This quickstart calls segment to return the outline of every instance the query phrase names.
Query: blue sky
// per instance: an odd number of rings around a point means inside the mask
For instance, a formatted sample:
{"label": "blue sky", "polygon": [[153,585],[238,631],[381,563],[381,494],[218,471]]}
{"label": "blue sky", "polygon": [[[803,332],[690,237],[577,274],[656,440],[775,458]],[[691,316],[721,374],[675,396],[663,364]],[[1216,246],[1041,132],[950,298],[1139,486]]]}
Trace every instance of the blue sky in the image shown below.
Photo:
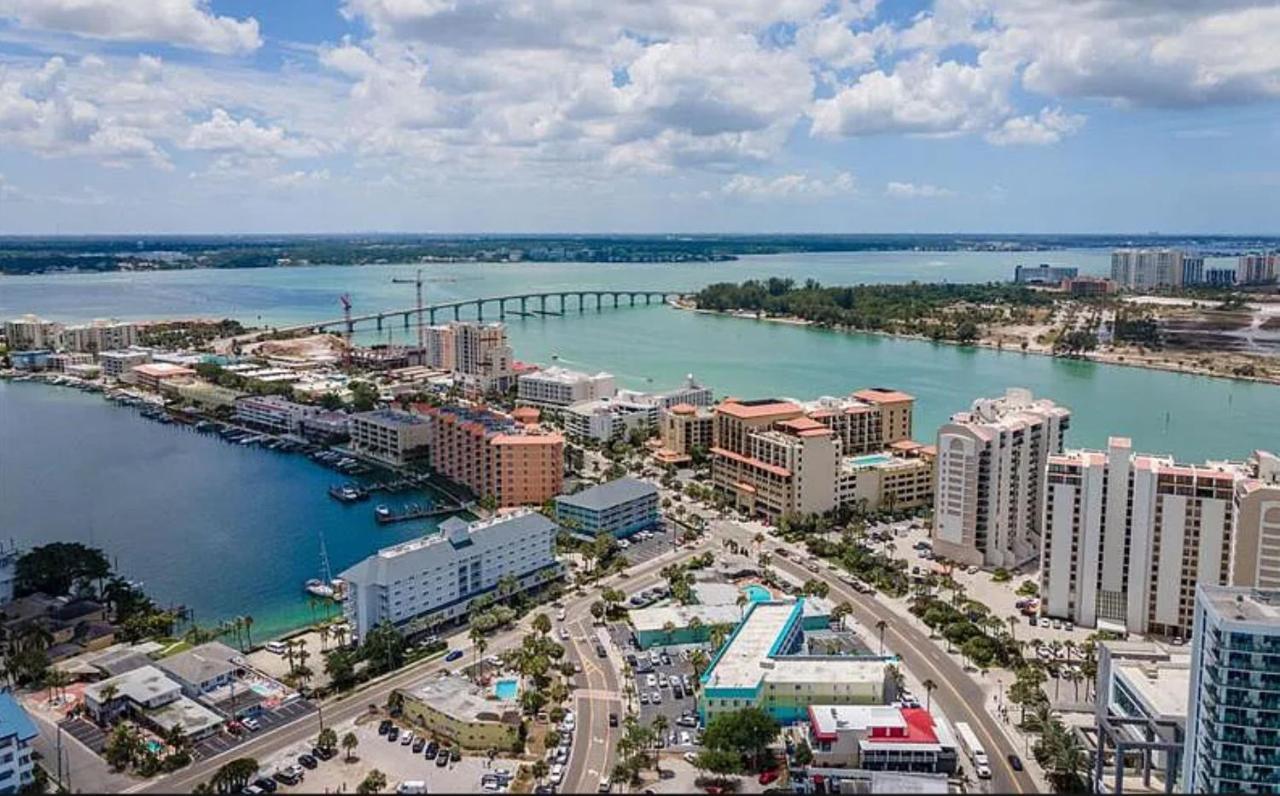
{"label": "blue sky", "polygon": [[1280,5],[1257,1],[1090,0],[1070,4],[1052,0],[700,0],[602,4],[588,0],[271,0],[0,0],[0,234],[172,232],[713,232],[1280,232]]}

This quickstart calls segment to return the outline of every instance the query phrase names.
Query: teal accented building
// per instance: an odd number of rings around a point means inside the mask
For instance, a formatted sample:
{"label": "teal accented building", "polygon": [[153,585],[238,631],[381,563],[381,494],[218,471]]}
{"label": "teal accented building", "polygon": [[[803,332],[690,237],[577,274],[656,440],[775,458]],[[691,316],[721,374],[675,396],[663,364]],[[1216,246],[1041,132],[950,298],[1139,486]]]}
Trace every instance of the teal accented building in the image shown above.
{"label": "teal accented building", "polygon": [[752,602],[743,620],[711,662],[701,679],[702,689],[699,699],[699,711],[704,723],[718,714],[753,707],[763,708],[782,724],[806,721],[810,705],[885,704],[895,697],[890,667],[897,660],[891,657],[814,655],[804,655],[805,615],[804,600]]}
{"label": "teal accented building", "polygon": [[608,533],[619,539],[659,524],[659,497],[656,485],[630,478],[621,478],[571,494],[555,498],[557,518],[561,524],[571,529],[575,535],[591,538]]}

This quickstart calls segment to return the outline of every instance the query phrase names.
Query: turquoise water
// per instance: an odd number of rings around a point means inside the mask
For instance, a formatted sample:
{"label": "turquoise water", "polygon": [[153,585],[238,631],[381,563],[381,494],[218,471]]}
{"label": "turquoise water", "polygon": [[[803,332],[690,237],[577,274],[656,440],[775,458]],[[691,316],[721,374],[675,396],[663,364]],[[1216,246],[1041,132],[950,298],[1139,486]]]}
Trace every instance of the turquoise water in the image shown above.
{"label": "turquoise water", "polygon": [[[85,541],[105,548],[129,577],[141,579],[160,600],[192,606],[202,624],[243,613],[253,615],[255,639],[307,623],[317,614],[300,591],[303,581],[319,574],[319,534],[324,532],[334,574],[377,549],[435,528],[427,523],[377,526],[369,502],[344,507],[323,494],[342,477],[301,457],[240,446],[149,421],[89,394],[32,384],[0,384],[0,536],[28,546],[56,539]],[[1076,361],[699,314],[656,306],[507,320],[518,359],[611,371],[628,387],[668,387],[691,372],[721,395],[749,397],[843,395],[867,385],[889,385],[916,395],[915,438],[928,442],[950,414],[1013,386],[1025,386],[1072,409],[1070,446],[1104,447],[1109,435],[1130,436],[1136,449],[1189,459],[1242,458],[1255,448],[1280,449],[1280,387]],[[66,320],[106,317],[225,316],[279,325],[340,315],[337,296],[350,293],[359,312],[410,304],[414,290],[389,281],[413,276],[416,266],[320,267],[0,278],[0,319],[31,312]],[[658,264],[460,264],[427,267],[429,300],[572,288],[692,289],[710,282],[779,275],[834,284],[911,280],[976,281],[1007,278],[1016,263],[1076,264],[1090,274],[1106,270],[1107,253],[1088,251],[1031,254],[913,253],[753,257],[730,263]],[[407,333],[396,323],[387,330],[403,343]]]}
{"label": "turquoise water", "polygon": [[772,593],[766,588],[757,584],[751,584],[743,588],[744,593],[752,603],[766,602],[772,599]]}
{"label": "turquoise water", "polygon": [[866,466],[885,463],[893,460],[892,455],[888,454],[879,453],[877,454],[871,454],[854,457],[849,457],[848,461],[855,466]]}
{"label": "turquoise water", "polygon": [[501,700],[507,701],[516,699],[519,692],[519,682],[515,679],[501,679],[496,681],[493,688],[496,697]]}
{"label": "turquoise water", "polygon": [[[435,531],[430,520],[378,526],[371,502],[343,505],[326,496],[329,485],[350,480],[301,456],[236,445],[174,425],[159,424],[92,394],[32,383],[0,383],[0,530],[23,547],[55,540],[78,541],[104,548],[122,574],[143,581],[146,591],[164,605],[186,605],[194,610],[196,622],[206,625],[237,615],[253,616],[252,637],[259,641],[338,612],[336,604],[326,600],[312,603],[301,589],[306,579],[320,576],[320,537],[323,533],[333,575],[382,547]],[[407,492],[386,498],[393,505],[425,497]]]}

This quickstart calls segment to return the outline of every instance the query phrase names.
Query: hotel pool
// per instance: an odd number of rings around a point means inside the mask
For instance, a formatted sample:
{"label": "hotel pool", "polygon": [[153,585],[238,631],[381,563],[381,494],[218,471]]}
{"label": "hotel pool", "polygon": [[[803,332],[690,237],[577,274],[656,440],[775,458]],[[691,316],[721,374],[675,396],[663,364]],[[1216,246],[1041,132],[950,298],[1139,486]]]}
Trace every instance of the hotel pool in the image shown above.
{"label": "hotel pool", "polygon": [[496,681],[494,685],[494,693],[497,698],[503,700],[513,700],[517,698],[519,690],[519,685],[518,680],[509,678]]}
{"label": "hotel pool", "polygon": [[745,587],[743,591],[749,600],[754,603],[765,602],[772,599],[772,595],[770,591],[761,585],[756,584],[752,584]]}
{"label": "hotel pool", "polygon": [[850,457],[848,460],[852,465],[860,467],[863,466],[869,466],[887,463],[893,460],[892,455],[883,453],[877,453],[854,457]]}

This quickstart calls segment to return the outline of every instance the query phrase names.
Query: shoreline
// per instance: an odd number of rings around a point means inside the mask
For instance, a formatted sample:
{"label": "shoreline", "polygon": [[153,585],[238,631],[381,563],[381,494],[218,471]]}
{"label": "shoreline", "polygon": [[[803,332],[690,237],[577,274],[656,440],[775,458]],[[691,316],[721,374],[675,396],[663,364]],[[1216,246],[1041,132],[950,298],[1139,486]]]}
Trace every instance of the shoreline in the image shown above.
{"label": "shoreline", "polygon": [[[935,339],[918,335],[840,327],[822,326],[813,321],[791,316],[771,316],[759,317],[745,312],[710,310],[674,301],[669,305],[677,309],[709,315],[803,327],[812,327],[845,334],[859,334],[956,346],[980,348],[993,351],[1042,356],[1059,359],[1085,361],[1101,364],[1161,371],[1183,375],[1208,377],[1234,381],[1280,386],[1280,376],[1248,376],[1222,373],[1185,363],[1155,362],[1138,358],[1144,355],[1136,353],[1098,352],[1080,355],[1057,354],[1047,348],[1033,344],[1025,348],[1004,346],[990,339],[982,339],[967,343],[944,339]],[[1222,356],[1223,352],[1207,352],[1201,355],[1212,357]]]}

